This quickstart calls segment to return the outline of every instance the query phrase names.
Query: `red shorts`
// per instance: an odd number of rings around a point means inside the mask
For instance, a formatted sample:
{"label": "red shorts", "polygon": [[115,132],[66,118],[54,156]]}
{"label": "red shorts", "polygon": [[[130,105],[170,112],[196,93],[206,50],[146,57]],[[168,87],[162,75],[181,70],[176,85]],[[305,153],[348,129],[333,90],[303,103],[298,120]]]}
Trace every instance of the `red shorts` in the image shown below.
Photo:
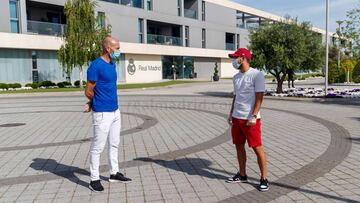
{"label": "red shorts", "polygon": [[249,147],[253,148],[257,147],[262,146],[261,135],[261,120],[257,119],[256,125],[252,126],[248,126],[245,124],[249,121],[247,120],[240,119],[234,118],[232,118],[232,136],[233,144],[237,145],[238,144],[245,144],[246,140],[248,143]]}

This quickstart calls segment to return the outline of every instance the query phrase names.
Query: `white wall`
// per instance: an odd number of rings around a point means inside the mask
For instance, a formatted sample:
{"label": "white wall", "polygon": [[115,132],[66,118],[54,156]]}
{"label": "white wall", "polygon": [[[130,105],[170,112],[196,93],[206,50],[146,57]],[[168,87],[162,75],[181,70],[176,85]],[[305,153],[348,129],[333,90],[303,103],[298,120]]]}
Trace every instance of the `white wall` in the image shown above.
{"label": "white wall", "polygon": [[[162,63],[161,56],[149,55],[144,55],[126,54],[125,57],[125,65],[126,79],[126,83],[141,83],[152,82],[161,81],[162,79]],[[135,67],[135,71],[132,75],[129,70],[133,68],[134,67]],[[131,59],[133,59],[133,63],[131,63]]]}
{"label": "white wall", "polygon": [[223,78],[231,78],[239,71],[234,68],[233,68],[232,64],[231,59],[226,59],[222,58],[221,61],[221,66],[220,77]]}

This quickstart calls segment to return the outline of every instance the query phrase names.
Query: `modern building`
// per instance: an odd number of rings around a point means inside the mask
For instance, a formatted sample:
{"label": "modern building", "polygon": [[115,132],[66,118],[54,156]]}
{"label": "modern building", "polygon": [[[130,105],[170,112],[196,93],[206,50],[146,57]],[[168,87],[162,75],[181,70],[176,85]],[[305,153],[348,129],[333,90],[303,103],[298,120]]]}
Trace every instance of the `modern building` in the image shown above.
{"label": "modern building", "polygon": [[[122,56],[118,68],[118,82],[134,83],[159,81],[165,79],[172,79],[175,73],[177,78],[197,78],[210,80],[214,72],[214,68],[218,67],[220,77],[232,77],[236,71],[232,67],[231,62],[228,58],[228,53],[239,47],[247,47],[249,29],[259,26],[266,20],[281,21],[281,17],[227,0],[98,0],[96,8],[96,15],[101,15],[101,25],[111,24],[112,28],[112,35],[120,39]],[[63,42],[59,36],[66,31],[66,17],[64,13],[64,5],[67,0],[0,0],[0,17],[0,82],[10,83],[17,82],[22,84],[47,80],[57,82],[67,80],[57,59],[57,51]],[[70,77],[72,81],[79,80],[79,71],[75,70]],[[314,28],[317,33],[325,34],[322,30]]]}

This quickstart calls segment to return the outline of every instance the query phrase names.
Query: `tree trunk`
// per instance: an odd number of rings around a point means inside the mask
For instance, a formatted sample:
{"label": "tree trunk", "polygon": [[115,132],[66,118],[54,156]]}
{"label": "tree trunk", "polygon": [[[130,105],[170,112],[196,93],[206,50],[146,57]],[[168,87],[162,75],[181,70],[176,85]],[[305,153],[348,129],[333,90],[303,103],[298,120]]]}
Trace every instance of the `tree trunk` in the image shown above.
{"label": "tree trunk", "polygon": [[276,75],[277,85],[277,93],[283,93],[283,83],[286,77],[286,74],[284,73],[281,75],[280,76],[281,71],[280,73]]}
{"label": "tree trunk", "polygon": [[83,69],[84,68],[80,67],[80,80],[79,78],[80,83],[79,86],[81,90],[83,87]]}
{"label": "tree trunk", "polygon": [[279,75],[277,78],[276,76],[277,84],[277,93],[283,93],[283,81],[280,77]]}
{"label": "tree trunk", "polygon": [[71,78],[70,73],[67,72],[66,75],[66,81],[70,83],[71,83]]}

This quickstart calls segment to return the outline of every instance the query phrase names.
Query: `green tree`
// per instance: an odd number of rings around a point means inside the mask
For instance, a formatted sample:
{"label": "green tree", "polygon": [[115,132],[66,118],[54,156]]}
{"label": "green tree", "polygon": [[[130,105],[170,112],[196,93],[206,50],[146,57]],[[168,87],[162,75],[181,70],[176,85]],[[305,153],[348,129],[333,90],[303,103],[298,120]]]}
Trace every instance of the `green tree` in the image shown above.
{"label": "green tree", "polygon": [[345,81],[349,82],[352,81],[352,73],[354,68],[356,64],[356,61],[352,59],[345,59],[341,61],[341,67],[345,73],[345,77],[347,80]]}
{"label": "green tree", "polygon": [[350,44],[351,51],[353,54],[353,56],[359,59],[360,57],[360,1],[358,1],[357,7],[351,10],[347,13],[347,17],[345,29],[344,28],[345,37],[346,37],[352,41],[352,44]]}
{"label": "green tree", "polygon": [[311,30],[311,26],[308,22],[299,23],[295,20],[288,19],[284,22],[272,23],[268,22],[256,29],[250,31],[250,44],[249,48],[253,53],[253,58],[251,62],[253,66],[264,70],[275,76],[277,83],[277,92],[281,94],[283,82],[289,69],[296,71],[310,71],[321,70],[324,63],[324,48],[321,42],[321,36]]}
{"label": "green tree", "polygon": [[353,80],[355,83],[360,83],[360,63],[359,60],[353,70],[352,74]]}
{"label": "green tree", "polygon": [[337,83],[339,82],[340,76],[340,69],[338,67],[336,62],[333,62],[329,64],[329,76],[328,81],[330,84]]}
{"label": "green tree", "polygon": [[74,68],[79,68],[80,72],[79,80],[81,85],[83,80],[83,68],[102,53],[102,41],[106,35],[111,34],[111,26],[102,27],[100,21],[101,16],[95,16],[95,10],[96,2],[92,0],[67,0],[64,8],[67,21],[67,29],[65,35],[63,35],[64,43],[58,52],[58,59],[65,73],[69,76],[72,72]]}

